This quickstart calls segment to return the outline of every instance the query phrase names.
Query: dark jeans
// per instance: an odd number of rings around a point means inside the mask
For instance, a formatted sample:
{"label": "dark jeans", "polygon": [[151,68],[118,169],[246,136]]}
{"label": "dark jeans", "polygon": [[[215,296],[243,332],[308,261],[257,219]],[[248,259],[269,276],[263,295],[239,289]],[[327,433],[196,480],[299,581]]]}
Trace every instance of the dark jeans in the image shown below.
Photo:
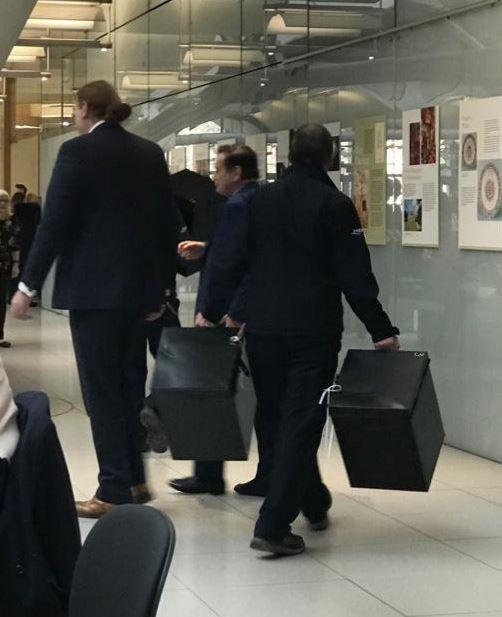
{"label": "dark jeans", "polygon": [[10,282],[10,277],[9,273],[4,271],[0,268],[0,340],[4,339],[4,331],[6,316],[6,311]]}
{"label": "dark jeans", "polygon": [[133,343],[142,323],[142,317],[136,312],[124,310],[70,310],[70,324],[84,401],[90,419],[94,443],[99,465],[99,487],[96,493],[97,499],[116,504],[132,502],[131,487],[145,482],[141,450],[141,437],[138,411],[133,402],[134,386],[131,382],[130,377],[133,360]]}
{"label": "dark jeans", "polygon": [[290,526],[301,510],[312,521],[319,521],[324,517],[330,499],[328,490],[322,482],[317,462],[317,453],[326,419],[326,408],[318,403],[324,389],[333,383],[340,344],[338,340],[305,337],[266,335],[247,333],[247,352],[258,401],[258,423],[262,444],[274,443],[274,463],[267,496],[261,509],[255,530],[257,536],[269,539],[280,539],[290,531]]}

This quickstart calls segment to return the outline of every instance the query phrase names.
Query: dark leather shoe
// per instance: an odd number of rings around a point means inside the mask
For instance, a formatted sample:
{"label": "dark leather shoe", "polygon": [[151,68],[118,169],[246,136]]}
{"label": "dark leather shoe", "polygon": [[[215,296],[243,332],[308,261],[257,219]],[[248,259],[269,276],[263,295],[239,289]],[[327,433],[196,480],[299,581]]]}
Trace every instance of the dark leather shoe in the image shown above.
{"label": "dark leather shoe", "polygon": [[131,490],[132,494],[134,503],[140,504],[144,504],[149,502],[153,500],[154,496],[146,483],[145,483],[134,486]]}
{"label": "dark leather shoe", "polygon": [[146,442],[153,452],[160,453],[166,452],[168,448],[168,440],[166,431],[156,411],[150,407],[145,406],[140,413],[140,422],[147,431]]}
{"label": "dark leather shoe", "polygon": [[225,482],[208,482],[200,479],[195,476],[184,478],[176,479],[169,482],[169,486],[180,492],[188,494],[204,494],[221,495],[225,493]]}
{"label": "dark leather shoe", "polygon": [[320,503],[318,502],[315,509],[309,508],[308,506],[303,508],[302,512],[309,522],[309,528],[313,531],[322,531],[328,528],[330,524],[330,521],[328,516],[328,512],[332,506],[332,497],[330,492],[326,485],[323,484],[321,488]]}
{"label": "dark leather shoe", "polygon": [[234,487],[234,491],[240,495],[246,496],[261,497],[266,497],[268,490],[268,486],[262,481],[258,480],[255,478],[249,482],[238,484]]}
{"label": "dark leather shoe", "polygon": [[289,533],[280,540],[272,540],[255,536],[251,542],[250,547],[255,550],[272,553],[273,554],[283,556],[290,556],[299,554],[305,551],[305,544],[301,536]]}
{"label": "dark leather shoe", "polygon": [[94,497],[92,499],[85,501],[77,501],[75,505],[78,517],[83,518],[87,518],[98,519],[110,511],[114,506],[114,504],[102,501]]}

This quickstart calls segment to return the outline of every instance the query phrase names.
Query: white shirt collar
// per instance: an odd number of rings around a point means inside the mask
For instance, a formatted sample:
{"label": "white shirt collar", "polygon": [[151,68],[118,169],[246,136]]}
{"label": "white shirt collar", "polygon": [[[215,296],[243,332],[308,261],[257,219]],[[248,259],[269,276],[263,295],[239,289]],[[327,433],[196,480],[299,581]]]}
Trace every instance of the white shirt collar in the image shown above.
{"label": "white shirt collar", "polygon": [[97,122],[89,129],[88,133],[90,134],[93,131],[99,126],[104,123],[105,123],[105,120],[101,120]]}

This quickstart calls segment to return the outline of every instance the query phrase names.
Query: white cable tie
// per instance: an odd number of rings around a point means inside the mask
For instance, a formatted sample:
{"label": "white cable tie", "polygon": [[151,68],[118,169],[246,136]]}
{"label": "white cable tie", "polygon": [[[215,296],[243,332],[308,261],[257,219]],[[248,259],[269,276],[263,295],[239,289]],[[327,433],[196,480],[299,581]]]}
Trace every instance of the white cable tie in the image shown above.
{"label": "white cable tie", "polygon": [[328,397],[328,405],[330,400],[329,398],[332,393],[338,393],[342,391],[342,386],[338,384],[334,384],[324,390],[321,397],[319,401],[319,405],[322,405],[327,397]]}

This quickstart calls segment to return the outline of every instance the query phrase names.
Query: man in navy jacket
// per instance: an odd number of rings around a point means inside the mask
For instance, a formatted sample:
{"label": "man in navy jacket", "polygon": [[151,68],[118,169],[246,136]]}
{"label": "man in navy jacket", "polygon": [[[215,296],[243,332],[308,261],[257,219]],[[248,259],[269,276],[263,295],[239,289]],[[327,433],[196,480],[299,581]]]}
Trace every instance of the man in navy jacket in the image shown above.
{"label": "man in navy jacket", "polygon": [[[227,201],[221,205],[218,220],[212,239],[207,245],[199,242],[185,242],[180,244],[181,255],[185,257],[198,258],[203,252],[205,258],[200,280],[196,306],[195,325],[199,327],[212,327],[220,323],[230,327],[238,327],[245,322],[245,312],[247,283],[244,263],[239,276],[241,281],[237,288],[223,283],[211,299],[211,305],[208,304],[208,290],[212,285],[213,277],[219,278],[219,273],[225,269],[227,262],[232,256],[232,245],[246,242],[246,237],[241,235],[246,226],[244,221],[248,215],[248,205],[257,188],[258,166],[256,153],[250,148],[245,146],[222,146],[218,151],[216,171],[214,181],[218,193],[228,197]],[[223,465],[222,461],[196,462],[194,476],[172,480],[169,485],[182,493],[205,493],[220,494],[224,492]],[[236,487],[237,492],[249,494],[249,490],[259,494],[265,494],[265,479],[259,466],[256,480]]]}
{"label": "man in navy jacket", "polygon": [[58,258],[53,299],[53,307],[70,310],[70,324],[84,400],[90,419],[99,466],[99,486],[93,499],[76,504],[79,516],[99,517],[115,505],[146,499],[147,493],[141,451],[141,434],[139,420],[129,381],[133,340],[144,318],[155,319],[161,314],[166,289],[174,289],[177,235],[168,170],[162,150],[156,145],[126,131],[119,124],[131,114],[131,108],[120,100],[114,88],[106,82],[93,82],[80,89],[76,96],[75,119],[80,136],[67,142],[61,147],[48,190],[42,219],[12,305],[14,316],[24,317],[35,289],[40,289],[54,260]]}
{"label": "man in navy jacket", "polygon": [[259,190],[250,204],[246,229],[240,231],[247,241],[232,244],[225,266],[213,277],[208,292],[208,307],[216,304],[222,289],[238,288],[244,267],[249,277],[248,283],[246,331],[247,351],[259,406],[268,421],[268,435],[275,443],[273,472],[251,545],[254,549],[285,555],[297,554],[305,550],[303,539],[291,533],[291,524],[302,510],[313,530],[323,530],[330,524],[326,514],[331,505],[331,497],[320,476],[316,456],[326,418],[325,408],[318,403],[323,390],[333,383],[343,328],[342,293],[365,326],[378,349],[399,349],[398,334],[378,300],[379,289],[371,268],[370,256],[354,204],[334,186],[327,174],[333,155],[333,138],[323,126],[307,124],[295,133],[290,153],[292,165],[278,181]]}

